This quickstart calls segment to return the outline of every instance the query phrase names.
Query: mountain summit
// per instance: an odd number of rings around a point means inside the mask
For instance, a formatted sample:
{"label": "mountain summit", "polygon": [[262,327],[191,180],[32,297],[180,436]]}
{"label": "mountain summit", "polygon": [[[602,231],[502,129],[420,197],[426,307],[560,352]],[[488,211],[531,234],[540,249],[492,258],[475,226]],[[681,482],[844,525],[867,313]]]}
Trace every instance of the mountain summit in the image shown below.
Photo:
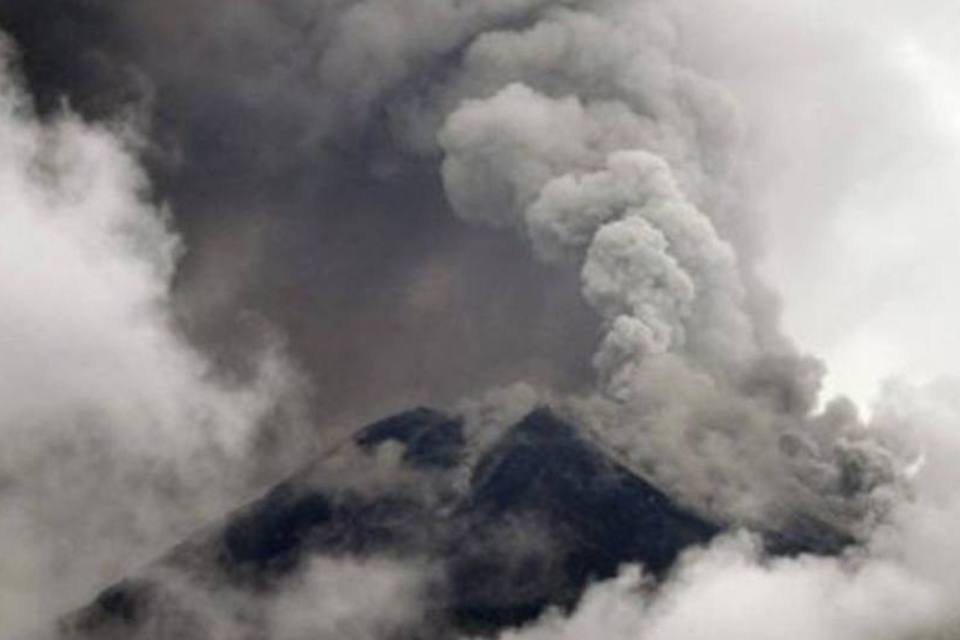
{"label": "mountain summit", "polygon": [[573,607],[590,582],[614,576],[622,563],[639,563],[654,576],[663,575],[685,548],[710,540],[721,528],[684,509],[640,476],[623,466],[575,428],[544,407],[529,414],[480,451],[469,447],[462,419],[423,407],[368,425],[334,453],[314,463],[223,520],[188,539],[134,577],[106,589],[92,604],[62,621],[67,638],[206,638],[211,616],[237,624],[245,638],[270,637],[258,606],[300,578],[313,559],[368,560],[381,559],[429,568],[423,614],[400,629],[384,630],[384,637],[443,637],[466,633],[484,634],[534,619],[550,607]]}

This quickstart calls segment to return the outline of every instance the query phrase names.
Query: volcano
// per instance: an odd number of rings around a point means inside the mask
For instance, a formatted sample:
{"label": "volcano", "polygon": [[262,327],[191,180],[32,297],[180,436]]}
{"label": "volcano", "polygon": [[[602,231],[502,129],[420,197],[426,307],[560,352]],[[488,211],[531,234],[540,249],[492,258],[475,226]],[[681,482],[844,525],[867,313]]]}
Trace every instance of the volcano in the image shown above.
{"label": "volcano", "polygon": [[[548,607],[570,609],[591,582],[613,577],[623,563],[638,563],[655,578],[668,571],[683,549],[709,541],[722,527],[676,504],[656,487],[618,461],[583,432],[545,408],[533,411],[478,453],[469,446],[462,419],[422,407],[369,425],[332,453],[312,463],[259,498],[178,545],[139,574],[105,589],[92,604],[62,620],[65,638],[204,638],[209,610],[199,613],[181,589],[171,588],[171,576],[211,595],[204,607],[222,608],[218,616],[244,616],[250,638],[267,637],[251,607],[235,604],[265,598],[296,577],[311,558],[384,558],[415,561],[435,567],[427,613],[397,637],[447,637],[465,633],[485,635],[538,618]],[[388,457],[395,468],[389,482],[368,478],[343,483],[344,470],[381,469]]]}

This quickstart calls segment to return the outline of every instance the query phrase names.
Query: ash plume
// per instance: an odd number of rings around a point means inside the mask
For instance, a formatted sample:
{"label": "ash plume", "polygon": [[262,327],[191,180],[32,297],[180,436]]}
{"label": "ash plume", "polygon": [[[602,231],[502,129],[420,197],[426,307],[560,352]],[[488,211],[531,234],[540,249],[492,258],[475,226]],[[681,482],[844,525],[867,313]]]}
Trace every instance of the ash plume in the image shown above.
{"label": "ash plume", "polygon": [[[739,127],[733,100],[715,84],[684,66],[675,54],[679,38],[668,3],[602,2],[550,8],[529,17],[528,25],[484,32],[465,43],[460,62],[449,65],[427,99],[401,97],[384,109],[403,114],[396,126],[423,135],[433,124],[436,144],[414,147],[439,156],[446,193],[455,212],[468,221],[517,229],[542,260],[567,262],[580,270],[582,297],[601,319],[602,335],[593,359],[599,389],[582,417],[650,475],[694,507],[726,521],[760,523],[800,513],[850,529],[870,510],[869,492],[895,474],[848,411],[812,420],[819,364],[796,353],[754,306],[763,295],[752,272],[750,244],[743,239],[751,211],[738,192],[733,160]],[[854,465],[861,465],[862,486],[851,492],[844,478]],[[597,416],[590,415],[593,405],[606,405]],[[373,12],[378,4],[360,5]]]}
{"label": "ash plume", "polygon": [[[7,147],[0,157],[4,205],[0,234],[24,240],[0,258],[0,292],[7,307],[0,353],[0,430],[11,445],[0,466],[0,541],[29,551],[0,563],[0,604],[27,629],[38,621],[23,614],[43,591],[58,610],[76,602],[87,583],[102,583],[261,485],[357,420],[375,417],[398,404],[501,404],[503,414],[540,393],[622,460],[686,507],[740,532],[691,553],[661,585],[630,568],[615,582],[599,584],[568,614],[557,612],[503,637],[707,637],[715,620],[720,637],[770,637],[779,631],[762,620],[731,618],[717,596],[730,591],[770,605],[801,638],[903,637],[952,629],[953,582],[934,565],[953,557],[953,546],[935,533],[954,524],[955,505],[922,478],[952,477],[942,457],[915,473],[923,449],[902,433],[904,424],[951,422],[925,407],[904,417],[889,409],[867,424],[844,397],[818,405],[824,366],[798,350],[779,328],[778,303],[757,274],[762,222],[742,153],[750,149],[741,107],[733,95],[698,67],[696,2],[675,0],[245,0],[229,3],[148,0],[134,3],[0,1],[0,24],[18,44],[5,46],[0,121]],[[772,530],[845,535],[856,544],[843,557],[770,560],[751,532]],[[303,613],[314,593],[331,589],[307,574],[304,591],[280,602],[277,638],[335,633]],[[385,587],[384,601],[416,578],[415,568],[335,566]],[[345,609],[363,619],[356,637],[376,637],[379,621]],[[914,440],[954,445],[930,426]],[[489,389],[517,381],[527,386],[475,400]],[[385,616],[406,621],[414,600]],[[477,418],[476,446],[492,440]],[[97,550],[77,560],[73,546]],[[881,604],[905,602],[895,616]],[[325,423],[311,431],[304,413]],[[70,531],[70,544],[49,532]]]}

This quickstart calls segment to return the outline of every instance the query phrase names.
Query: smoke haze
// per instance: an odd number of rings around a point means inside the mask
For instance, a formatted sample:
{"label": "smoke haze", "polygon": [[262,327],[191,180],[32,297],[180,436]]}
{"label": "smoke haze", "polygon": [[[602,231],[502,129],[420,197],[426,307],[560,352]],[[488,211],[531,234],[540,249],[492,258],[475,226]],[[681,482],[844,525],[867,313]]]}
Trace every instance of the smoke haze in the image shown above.
{"label": "smoke haze", "polygon": [[261,428],[297,423],[296,373],[283,362],[281,352],[267,341],[251,358],[245,376],[223,376],[174,328],[169,285],[181,247],[164,210],[148,202],[148,184],[122,129],[85,123],[69,110],[41,123],[10,69],[11,44],[4,38],[0,98],[2,213],[0,235],[7,239],[0,263],[0,293],[4,301],[0,358],[3,451],[0,532],[6,552],[0,564],[0,616],[8,632],[16,633],[75,603],[96,582],[118,578],[133,565],[221,510],[224,500],[238,500],[269,457],[247,463]]}
{"label": "smoke haze", "polygon": [[[0,330],[0,434],[0,545],[19,551],[0,560],[0,616],[17,634],[44,623],[304,461],[359,422],[417,403],[460,407],[471,419],[478,446],[489,440],[478,405],[511,417],[546,396],[610,450],[684,505],[736,531],[688,555],[662,585],[628,567],[616,581],[596,585],[569,616],[558,612],[504,637],[705,637],[904,638],[955,632],[954,526],[960,515],[952,495],[957,413],[948,382],[917,390],[889,385],[866,421],[851,401],[820,393],[825,366],[792,344],[794,331],[832,365],[828,389],[868,399],[881,378],[899,370],[925,378],[951,371],[953,304],[945,269],[952,255],[943,202],[925,192],[944,186],[957,158],[950,43],[933,16],[952,16],[942,2],[878,12],[858,1],[838,9],[819,2],[588,0],[312,0],[132,3],[2,0],[0,24],[7,32],[0,78],[0,239]],[[320,569],[276,604],[276,638],[333,637],[340,619],[357,621],[352,637],[377,637],[381,623],[414,620],[424,595],[369,617],[350,601],[311,620],[308,603],[333,590]],[[769,559],[753,533],[784,528],[815,537],[834,531],[858,542],[844,557]],[[420,582],[423,568],[345,563],[324,571],[366,584],[383,603]],[[781,330],[780,304],[763,278],[785,287],[788,331]],[[930,263],[910,255],[929,248]]]}

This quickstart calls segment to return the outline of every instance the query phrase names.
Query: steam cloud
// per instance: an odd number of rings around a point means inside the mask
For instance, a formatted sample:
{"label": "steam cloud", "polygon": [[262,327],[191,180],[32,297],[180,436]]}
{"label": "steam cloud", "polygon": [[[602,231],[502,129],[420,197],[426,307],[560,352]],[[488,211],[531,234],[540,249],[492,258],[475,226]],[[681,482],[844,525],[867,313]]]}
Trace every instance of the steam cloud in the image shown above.
{"label": "steam cloud", "polygon": [[[209,12],[199,31],[226,17],[225,48],[252,41],[244,61],[264,75],[220,61],[224,85],[292,148],[293,161],[254,140],[251,167],[283,175],[317,165],[333,174],[325,193],[356,203],[334,185],[357,155],[377,179],[368,208],[389,209],[394,182],[408,180],[443,194],[456,215],[471,224],[514,231],[548,267],[526,265],[511,241],[492,234],[489,246],[505,251],[505,276],[520,264],[531,276],[519,290],[549,290],[579,326],[542,343],[545,352],[573,336],[579,358],[590,308],[601,331],[592,358],[595,384],[542,374],[542,363],[499,369],[481,358],[483,375],[466,376],[449,396],[506,374],[531,374],[534,383],[575,388],[562,407],[602,442],[680,501],[735,528],[841,532],[860,542],[842,558],[768,559],[750,533],[737,533],[688,555],[664,584],[655,585],[636,567],[593,589],[569,617],[558,612],[504,637],[783,638],[903,638],[954,630],[957,586],[944,567],[957,555],[948,534],[960,518],[956,501],[943,491],[958,444],[946,426],[957,419],[943,393],[891,400],[868,428],[843,398],[815,410],[823,367],[795,350],[778,329],[775,305],[755,274],[758,224],[739,165],[743,133],[735,99],[684,60],[683,11],[697,4],[660,1],[441,0],[259,3],[249,0],[236,9],[167,7],[156,3],[118,10],[120,26],[134,30],[182,10]],[[268,347],[238,379],[226,376],[176,330],[173,282],[179,249],[171,218],[209,247],[184,286],[188,309],[213,312],[188,295],[216,278],[220,236],[176,208],[169,214],[151,202],[138,150],[163,181],[176,182],[176,163],[190,163],[193,139],[186,133],[186,161],[164,140],[166,123],[141,123],[154,138],[135,150],[135,133],[88,122],[69,111],[41,120],[14,81],[8,64],[3,71],[0,172],[3,180],[0,236],[19,239],[0,259],[0,296],[6,304],[0,346],[0,423],[6,443],[0,470],[0,541],[29,551],[0,559],[0,616],[31,626],[51,610],[75,603],[92,581],[104,582],[250,489],[256,476],[249,468],[256,437],[297,390],[291,366]],[[427,262],[399,255],[412,295],[397,312],[431,319],[464,280],[455,265],[500,271],[482,250],[462,259],[461,230],[436,233],[459,257]],[[281,601],[278,638],[334,633],[292,613],[328,587],[307,575],[303,593]],[[140,62],[161,90],[190,93],[183,69],[148,50]],[[404,585],[405,568],[347,567],[384,586],[384,600]],[[141,116],[170,96],[145,90],[135,97]],[[561,285],[578,272],[581,302],[572,302]],[[194,167],[186,173],[222,192],[220,181]],[[737,615],[747,605],[773,614]],[[227,291],[223,308],[243,306]],[[103,504],[102,495],[122,496],[121,504]],[[452,224],[421,216],[420,226]],[[914,442],[933,443],[925,459]],[[529,309],[519,301],[505,315]]]}
{"label": "steam cloud", "polygon": [[11,45],[5,38],[0,43],[0,134],[5,142],[0,158],[0,236],[7,238],[0,260],[0,294],[4,309],[0,323],[0,432],[4,442],[0,465],[0,539],[6,551],[0,561],[0,612],[5,634],[14,637],[89,597],[95,585],[116,579],[250,491],[257,470],[249,458],[262,425],[294,419],[296,377],[277,350],[266,343],[244,378],[223,376],[177,332],[171,312],[169,283],[181,248],[164,211],[149,202],[146,178],[131,154],[132,132],[87,123],[68,111],[49,121],[39,121],[11,71]]}

